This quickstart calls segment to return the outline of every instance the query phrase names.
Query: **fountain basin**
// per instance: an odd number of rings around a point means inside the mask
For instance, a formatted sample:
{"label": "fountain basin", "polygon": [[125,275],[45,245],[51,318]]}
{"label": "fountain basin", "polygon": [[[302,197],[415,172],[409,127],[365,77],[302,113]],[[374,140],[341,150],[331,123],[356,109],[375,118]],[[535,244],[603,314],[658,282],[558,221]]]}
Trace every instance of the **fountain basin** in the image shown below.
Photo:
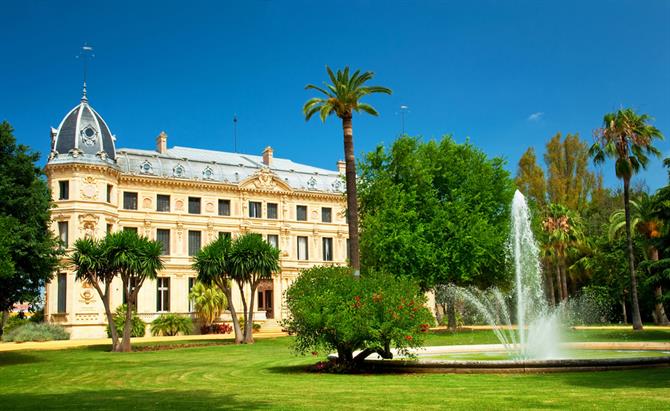
{"label": "fountain basin", "polygon": [[385,360],[371,356],[365,362],[365,366],[371,370],[383,372],[432,373],[533,373],[616,370],[670,366],[670,343],[628,342],[590,342],[586,343],[571,343],[561,344],[561,349],[574,355],[576,351],[589,358],[516,359],[495,359],[489,360],[447,359],[451,356],[454,358],[480,355],[500,358],[506,354],[505,346],[496,344],[461,346],[448,346],[428,347],[414,352],[416,359],[404,358],[399,356],[392,360]]}

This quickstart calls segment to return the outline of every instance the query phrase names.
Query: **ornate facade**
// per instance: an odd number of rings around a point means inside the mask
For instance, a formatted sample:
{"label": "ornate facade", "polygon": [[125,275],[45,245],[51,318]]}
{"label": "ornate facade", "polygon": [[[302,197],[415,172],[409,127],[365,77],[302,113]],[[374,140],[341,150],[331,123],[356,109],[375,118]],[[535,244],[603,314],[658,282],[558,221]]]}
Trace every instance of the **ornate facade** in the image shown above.
{"label": "ornate facade", "polygon": [[[131,230],[164,243],[164,267],[157,280],[145,282],[138,295],[138,315],[147,323],[163,312],[190,314],[193,310],[188,294],[197,274],[191,269],[192,256],[203,246],[222,235],[234,236],[248,232],[260,233],[280,250],[280,271],[259,287],[255,319],[271,328],[283,317],[282,302],[283,294],[302,269],[321,264],[344,264],[347,257],[347,227],[344,212],[343,162],[338,162],[338,171],[325,170],[274,157],[270,146],[259,156],[179,147],[167,148],[167,134],[161,133],[156,139],[156,151],[116,148],[116,139],[103,119],[89,104],[85,91],[81,103],[67,114],[57,129],[51,129],[52,150],[45,169],[56,206],[52,213],[53,229],[70,250],[75,240],[86,236],[98,238],[117,230]],[[66,265],[46,287],[45,314],[50,321],[61,324],[71,331],[72,338],[94,338],[106,336],[104,309],[95,290],[89,285],[76,281],[74,272]],[[120,282],[113,285],[112,308],[123,303]]]}

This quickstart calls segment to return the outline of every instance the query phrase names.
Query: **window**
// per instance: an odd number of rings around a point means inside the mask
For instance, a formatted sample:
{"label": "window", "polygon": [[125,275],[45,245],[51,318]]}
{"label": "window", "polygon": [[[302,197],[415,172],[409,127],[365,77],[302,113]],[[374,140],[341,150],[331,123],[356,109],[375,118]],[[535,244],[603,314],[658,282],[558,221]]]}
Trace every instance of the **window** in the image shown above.
{"label": "window", "polygon": [[[258,309],[259,311],[263,310],[267,311],[271,311],[272,307],[273,294],[273,290],[259,290],[257,293]],[[272,318],[268,316],[267,318]]]}
{"label": "window", "polygon": [[230,200],[224,199],[219,199],[218,202],[218,215],[223,216],[230,216]]}
{"label": "window", "polygon": [[157,277],[157,312],[165,312],[170,310],[170,277]]}
{"label": "window", "polygon": [[231,239],[231,233],[229,232],[219,232],[218,235],[219,238],[226,237],[229,239]]}
{"label": "window", "polygon": [[106,199],[108,203],[111,203],[112,201],[112,189],[114,187],[110,184],[108,184],[107,187]]}
{"label": "window", "polygon": [[58,222],[58,226],[59,238],[63,246],[67,248],[69,245],[68,238],[68,222],[64,221],[60,221],[62,222]]}
{"label": "window", "polygon": [[262,202],[249,201],[249,217],[252,218],[262,218],[261,203]]}
{"label": "window", "polygon": [[113,228],[113,224],[107,224],[106,227],[106,233],[109,234],[111,233]]}
{"label": "window", "polygon": [[324,222],[328,223],[332,222],[332,208],[327,207],[323,207],[322,210],[322,222]]}
{"label": "window", "polygon": [[277,203],[268,203],[267,206],[267,218],[270,219],[277,219],[278,217],[278,207]]}
{"label": "window", "polygon": [[191,297],[190,299],[190,294],[195,283],[196,279],[193,277],[189,277],[188,280],[188,293],[187,297],[189,304],[188,312],[194,312],[195,310],[195,306],[194,301]]}
{"label": "window", "polygon": [[59,200],[68,200],[69,198],[69,181],[65,180],[66,181],[59,181]]}
{"label": "window", "polygon": [[297,238],[297,242],[298,260],[308,260],[308,238],[303,236],[298,236]]}
{"label": "window", "polygon": [[201,248],[201,231],[192,231],[188,230],[188,255],[193,256],[197,254]]}
{"label": "window", "polygon": [[323,252],[323,261],[333,261],[333,239],[331,238],[322,238]]}
{"label": "window", "polygon": [[162,243],[162,255],[170,255],[170,230],[168,229],[157,229],[156,240]]}
{"label": "window", "polygon": [[198,197],[189,197],[188,200],[188,212],[192,214],[200,214],[201,212],[201,199]]}
{"label": "window", "polygon": [[158,194],[157,197],[157,211],[160,212],[169,212],[170,210],[170,197],[171,196],[167,195]]}
{"label": "window", "polygon": [[307,206],[302,205],[298,205],[296,208],[296,220],[299,221],[307,221]]}
{"label": "window", "polygon": [[[136,277],[132,277],[131,279],[130,277],[130,293],[132,293],[135,291],[137,283],[137,279]],[[123,293],[123,304],[127,304],[128,303],[127,298],[125,291]],[[134,303],[135,309],[137,309],[137,305],[135,300]]]}
{"label": "window", "polygon": [[67,285],[67,274],[63,273],[58,273],[57,292],[57,313],[66,313],[66,307]]}
{"label": "window", "polygon": [[123,208],[129,210],[137,210],[138,204],[138,194],[135,192],[124,192]]}
{"label": "window", "polygon": [[138,233],[138,228],[136,227],[123,227],[123,230],[126,231],[131,231],[135,233]]}
{"label": "window", "polygon": [[268,234],[267,237],[267,242],[274,247],[278,249],[278,235],[274,234]]}

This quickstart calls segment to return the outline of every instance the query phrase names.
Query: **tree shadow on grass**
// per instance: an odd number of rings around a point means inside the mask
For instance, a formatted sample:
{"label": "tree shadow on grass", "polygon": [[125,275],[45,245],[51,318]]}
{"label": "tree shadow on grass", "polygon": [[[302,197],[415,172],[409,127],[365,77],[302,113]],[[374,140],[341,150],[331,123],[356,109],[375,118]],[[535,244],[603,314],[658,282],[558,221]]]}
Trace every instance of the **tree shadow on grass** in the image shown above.
{"label": "tree shadow on grass", "polygon": [[32,393],[0,394],[0,403],[5,410],[87,410],[91,409],[103,410],[214,410],[243,409],[247,410],[266,409],[273,407],[270,402],[241,400],[230,394],[219,394],[214,391],[192,390],[185,391],[167,390],[146,390],[111,389],[96,391],[80,391],[48,394]]}
{"label": "tree shadow on grass", "polygon": [[44,361],[41,358],[21,352],[7,351],[9,352],[0,352],[0,367],[4,366],[24,364],[34,363]]}

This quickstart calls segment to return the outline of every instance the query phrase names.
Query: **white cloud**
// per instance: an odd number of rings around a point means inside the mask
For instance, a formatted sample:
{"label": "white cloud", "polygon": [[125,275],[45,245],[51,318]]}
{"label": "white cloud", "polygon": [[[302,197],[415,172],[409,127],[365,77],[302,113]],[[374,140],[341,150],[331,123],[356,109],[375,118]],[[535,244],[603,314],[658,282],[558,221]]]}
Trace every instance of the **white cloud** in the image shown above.
{"label": "white cloud", "polygon": [[541,120],[544,115],[544,112],[537,112],[530,114],[527,119],[528,121],[535,122]]}

